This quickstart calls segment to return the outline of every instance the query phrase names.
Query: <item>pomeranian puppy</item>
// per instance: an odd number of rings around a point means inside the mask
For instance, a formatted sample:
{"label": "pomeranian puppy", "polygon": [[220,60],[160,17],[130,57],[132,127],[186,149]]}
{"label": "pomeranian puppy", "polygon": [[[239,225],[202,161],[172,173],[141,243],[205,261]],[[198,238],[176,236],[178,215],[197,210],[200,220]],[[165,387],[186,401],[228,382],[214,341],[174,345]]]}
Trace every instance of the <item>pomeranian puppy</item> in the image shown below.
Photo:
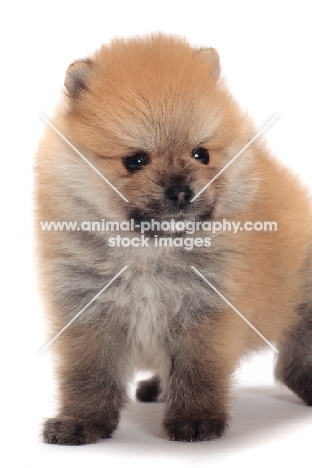
{"label": "pomeranian puppy", "polygon": [[[137,369],[150,369],[154,378],[139,384],[136,395],[140,401],[164,401],[163,432],[172,441],[203,441],[221,437],[229,423],[231,378],[243,355],[271,344],[279,350],[276,376],[308,405],[312,404],[312,259],[311,207],[307,192],[293,175],[271,156],[260,138],[255,139],[236,160],[231,160],[257,135],[253,125],[232,97],[220,76],[219,58],[215,49],[194,49],[184,39],[159,34],[146,37],[114,41],[98,50],[93,57],[75,62],[69,66],[65,80],[65,96],[47,128],[37,154],[36,175],[36,193],[40,271],[50,329],[51,346],[56,354],[60,400],[59,415],[45,422],[43,432],[45,443],[79,445],[110,437],[118,425],[121,410],[127,401],[127,385]],[[240,229],[206,233],[207,222],[251,223],[274,221],[278,229],[267,231]],[[104,229],[82,229],[86,222],[134,223],[134,229],[117,233]],[[163,223],[180,222],[179,227],[154,226],[141,240],[140,226],[151,219]],[[77,222],[75,229],[44,229],[42,222]],[[196,232],[187,233],[180,223],[195,222]],[[185,249],[185,239],[192,239],[193,245]],[[159,240],[175,240],[174,245]],[[196,196],[213,179],[209,187]]]}

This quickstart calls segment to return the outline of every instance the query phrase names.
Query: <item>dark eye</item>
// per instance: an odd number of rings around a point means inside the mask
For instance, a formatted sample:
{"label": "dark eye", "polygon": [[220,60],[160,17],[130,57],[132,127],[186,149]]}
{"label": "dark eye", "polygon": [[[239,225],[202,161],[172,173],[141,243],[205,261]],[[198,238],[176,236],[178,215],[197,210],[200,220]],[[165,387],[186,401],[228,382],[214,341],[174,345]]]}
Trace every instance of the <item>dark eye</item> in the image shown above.
{"label": "dark eye", "polygon": [[207,150],[207,149],[200,147],[195,149],[194,149],[192,153],[193,158],[203,163],[204,164],[208,164],[209,160],[209,154]]}
{"label": "dark eye", "polygon": [[131,156],[127,156],[124,160],[124,164],[128,170],[134,171],[142,169],[142,165],[143,166],[147,165],[149,161],[148,157],[146,153],[138,153]]}

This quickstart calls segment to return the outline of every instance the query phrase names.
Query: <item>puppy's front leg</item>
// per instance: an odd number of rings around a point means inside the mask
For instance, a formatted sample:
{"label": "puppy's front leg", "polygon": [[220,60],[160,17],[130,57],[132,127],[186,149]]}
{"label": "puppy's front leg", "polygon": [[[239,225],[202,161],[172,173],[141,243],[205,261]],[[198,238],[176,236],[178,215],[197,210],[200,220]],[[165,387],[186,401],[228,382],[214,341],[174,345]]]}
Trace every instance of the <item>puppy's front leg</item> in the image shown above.
{"label": "puppy's front leg", "polygon": [[118,424],[120,411],[126,399],[125,378],[121,369],[122,362],[121,341],[116,335],[113,339],[101,330],[89,330],[85,325],[81,326],[71,325],[55,342],[61,362],[59,369],[60,411],[58,417],[45,421],[43,434],[45,443],[72,445],[80,445],[95,442],[99,439],[110,437]]}
{"label": "puppy's front leg", "polygon": [[166,404],[165,417],[163,425],[166,433],[170,440],[183,441],[201,441],[215,439],[221,436],[227,427],[228,419],[228,392],[231,372],[234,365],[233,359],[228,354],[226,348],[217,339],[212,330],[196,327],[182,335],[172,350],[172,366],[166,387]]}

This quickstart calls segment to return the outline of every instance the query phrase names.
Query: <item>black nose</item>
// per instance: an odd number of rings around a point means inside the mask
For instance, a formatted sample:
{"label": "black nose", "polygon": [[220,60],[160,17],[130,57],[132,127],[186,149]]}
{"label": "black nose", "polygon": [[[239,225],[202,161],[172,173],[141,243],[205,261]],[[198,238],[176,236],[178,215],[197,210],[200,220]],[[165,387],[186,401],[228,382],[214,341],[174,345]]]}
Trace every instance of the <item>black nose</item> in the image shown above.
{"label": "black nose", "polygon": [[166,189],[165,194],[166,199],[170,201],[173,204],[180,209],[183,209],[190,201],[193,193],[189,186],[187,185],[185,186],[173,186]]}

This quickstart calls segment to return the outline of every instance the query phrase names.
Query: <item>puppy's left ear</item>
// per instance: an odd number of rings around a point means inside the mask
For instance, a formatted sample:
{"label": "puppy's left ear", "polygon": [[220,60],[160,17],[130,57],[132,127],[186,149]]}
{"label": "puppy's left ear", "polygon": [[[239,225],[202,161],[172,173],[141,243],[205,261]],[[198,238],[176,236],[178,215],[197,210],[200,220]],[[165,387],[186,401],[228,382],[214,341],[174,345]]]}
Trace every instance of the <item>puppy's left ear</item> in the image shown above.
{"label": "puppy's left ear", "polygon": [[68,92],[69,96],[75,99],[79,97],[80,92],[88,87],[88,80],[91,73],[93,64],[91,60],[87,58],[87,59],[78,60],[70,64],[67,69],[64,84]]}
{"label": "puppy's left ear", "polygon": [[217,80],[219,79],[220,73],[220,60],[219,55],[216,49],[212,48],[202,48],[198,50],[199,53],[204,55],[209,62],[211,67],[211,75]]}

